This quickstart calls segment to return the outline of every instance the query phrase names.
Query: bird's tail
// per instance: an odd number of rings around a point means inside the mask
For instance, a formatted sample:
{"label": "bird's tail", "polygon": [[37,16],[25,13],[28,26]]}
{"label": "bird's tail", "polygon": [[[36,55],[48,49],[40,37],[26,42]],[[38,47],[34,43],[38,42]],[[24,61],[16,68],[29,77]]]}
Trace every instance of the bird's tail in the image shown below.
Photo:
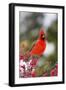
{"label": "bird's tail", "polygon": [[27,51],[24,55],[24,60],[27,61],[29,60],[30,56],[31,56],[29,51]]}

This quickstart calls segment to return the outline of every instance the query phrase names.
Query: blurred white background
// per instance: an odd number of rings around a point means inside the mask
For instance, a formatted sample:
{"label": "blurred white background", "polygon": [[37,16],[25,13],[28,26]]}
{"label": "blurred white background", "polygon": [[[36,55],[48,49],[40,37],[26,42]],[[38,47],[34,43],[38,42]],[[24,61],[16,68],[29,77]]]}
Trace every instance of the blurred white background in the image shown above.
{"label": "blurred white background", "polygon": [[8,48],[8,24],[9,26],[8,19],[8,4],[12,2],[17,3],[25,3],[40,4],[55,5],[64,5],[66,8],[66,0],[1,0],[0,3],[0,90],[4,90],[7,89],[9,90],[13,89],[18,90],[18,89],[23,90],[21,89],[26,90],[27,89],[28,90],[32,90],[30,89],[35,90],[33,89],[41,90],[39,89],[45,90],[43,89],[47,90],[51,89],[50,90],[58,89],[56,90],[63,90],[61,89],[65,90],[66,88],[66,84],[60,85],[62,84],[58,85],[52,85],[38,86],[23,87],[16,88],[12,88],[8,86],[8,53],[9,55]]}

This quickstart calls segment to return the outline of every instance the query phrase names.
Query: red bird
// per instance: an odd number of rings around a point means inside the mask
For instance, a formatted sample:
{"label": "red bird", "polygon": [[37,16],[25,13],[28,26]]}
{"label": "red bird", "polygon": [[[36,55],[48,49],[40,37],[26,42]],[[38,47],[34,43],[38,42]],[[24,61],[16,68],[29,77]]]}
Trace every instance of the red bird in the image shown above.
{"label": "red bird", "polygon": [[30,52],[30,56],[37,55],[37,56],[41,56],[45,50],[46,48],[46,43],[45,34],[43,28],[41,28],[39,33],[39,37],[35,44],[33,46]]}
{"label": "red bird", "polygon": [[32,47],[30,51],[26,53],[26,55],[24,56],[28,57],[24,59],[26,59],[30,57],[31,56],[35,56],[33,55],[40,56],[41,56],[45,50],[46,48],[46,40],[44,30],[45,29],[41,28],[39,34],[39,36],[36,42]]}

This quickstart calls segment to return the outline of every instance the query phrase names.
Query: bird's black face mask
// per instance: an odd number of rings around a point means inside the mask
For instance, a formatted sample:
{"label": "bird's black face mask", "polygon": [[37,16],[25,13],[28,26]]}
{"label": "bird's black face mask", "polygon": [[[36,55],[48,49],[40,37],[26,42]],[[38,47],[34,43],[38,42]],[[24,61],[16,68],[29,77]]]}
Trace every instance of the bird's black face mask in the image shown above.
{"label": "bird's black face mask", "polygon": [[45,40],[45,34],[42,34],[41,37],[42,40]]}

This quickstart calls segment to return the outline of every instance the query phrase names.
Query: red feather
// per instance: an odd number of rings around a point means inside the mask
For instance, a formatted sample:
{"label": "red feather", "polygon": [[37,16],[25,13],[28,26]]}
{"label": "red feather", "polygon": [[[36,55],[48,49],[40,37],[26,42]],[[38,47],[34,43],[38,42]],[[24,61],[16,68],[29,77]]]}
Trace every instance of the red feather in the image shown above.
{"label": "red feather", "polygon": [[46,46],[46,42],[42,40],[38,40],[33,48],[30,52],[31,57],[33,55],[42,55],[45,50]]}
{"label": "red feather", "polygon": [[41,35],[45,35],[44,30],[43,32],[43,28],[42,27],[39,33],[39,37],[37,41],[34,46],[30,52],[30,54],[31,56],[36,55],[42,55],[45,50],[46,46],[46,40],[43,40]]}

